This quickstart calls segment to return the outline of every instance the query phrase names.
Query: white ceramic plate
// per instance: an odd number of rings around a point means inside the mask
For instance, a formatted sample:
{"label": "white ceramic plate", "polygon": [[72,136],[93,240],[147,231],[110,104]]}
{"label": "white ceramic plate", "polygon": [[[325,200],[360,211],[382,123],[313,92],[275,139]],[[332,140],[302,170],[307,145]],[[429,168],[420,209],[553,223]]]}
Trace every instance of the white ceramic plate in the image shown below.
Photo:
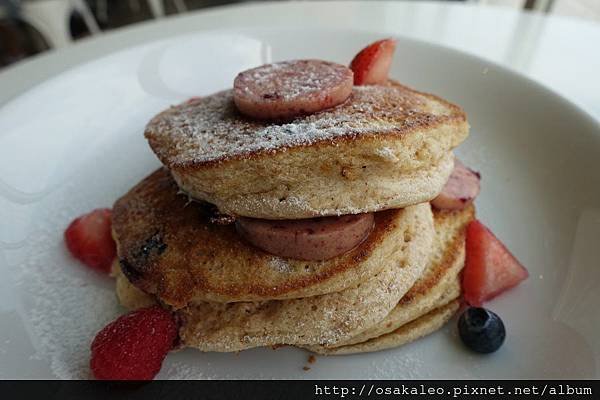
{"label": "white ceramic plate", "polygon": [[[391,75],[410,86],[440,95],[465,107],[472,127],[471,136],[458,150],[460,158],[483,174],[483,191],[477,201],[479,217],[500,237],[529,270],[531,276],[524,284],[487,304],[504,319],[509,334],[504,347],[494,355],[478,356],[464,349],[457,336],[454,322],[427,338],[398,349],[356,356],[320,357],[308,372],[302,370],[308,353],[292,348],[251,350],[236,354],[204,354],[190,349],[169,355],[158,378],[599,378],[600,351],[600,191],[600,129],[595,121],[552,92],[522,77],[480,59],[424,43],[400,39]],[[292,31],[246,30],[187,35],[126,50],[67,71],[15,99],[0,110],[0,378],[88,378],[89,344],[97,331],[121,312],[115,298],[112,281],[83,267],[69,256],[61,240],[64,228],[76,216],[97,207],[107,206],[159,165],[142,136],[144,125],[157,111],[194,95],[203,95],[230,86],[236,72],[268,61],[296,58],[323,58],[347,64],[357,50],[380,35],[354,31]]]}

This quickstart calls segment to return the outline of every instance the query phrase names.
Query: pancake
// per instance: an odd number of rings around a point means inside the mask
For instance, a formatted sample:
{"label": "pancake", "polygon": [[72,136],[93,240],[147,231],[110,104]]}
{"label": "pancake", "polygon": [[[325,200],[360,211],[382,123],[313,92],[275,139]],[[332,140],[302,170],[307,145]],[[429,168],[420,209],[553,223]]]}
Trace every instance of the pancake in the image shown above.
{"label": "pancake", "polygon": [[371,339],[365,342],[320,351],[316,352],[323,355],[345,355],[379,351],[402,346],[434,332],[441,328],[444,324],[450,320],[458,310],[460,306],[460,302],[456,299],[446,304],[441,306],[387,334]]}
{"label": "pancake", "polygon": [[[198,303],[177,312],[181,322],[180,337],[185,345],[205,351],[237,351],[253,347],[285,344],[300,345],[323,343],[332,343],[349,338],[382,320],[396,305],[400,299],[418,278],[427,261],[427,250],[423,248],[406,251],[408,258],[401,260],[398,265],[383,270],[373,278],[362,283],[355,287],[338,292],[298,299],[269,301],[256,303]],[[412,279],[406,279],[408,271]],[[422,240],[420,245],[424,245],[427,240]]]}
{"label": "pancake", "polygon": [[117,297],[121,305],[129,310],[134,310],[150,306],[157,304],[156,298],[153,296],[142,291],[130,283],[123,273],[118,260],[115,260],[111,267],[111,275],[115,280],[115,288],[117,295]]}
{"label": "pancake", "polygon": [[[367,239],[354,249],[345,254],[326,261],[301,261],[274,256],[252,246],[241,239],[232,225],[224,226],[211,224],[203,206],[180,194],[177,186],[166,169],[160,169],[145,179],[114,204],[113,211],[113,235],[117,244],[118,256],[123,272],[132,283],[144,292],[155,295],[165,304],[175,308],[182,308],[193,302],[205,301],[228,302],[299,298],[337,292],[357,285],[384,270],[393,267],[406,256],[405,251],[414,247],[413,241],[431,241],[434,234],[430,207],[427,203],[400,209],[383,211],[375,214],[375,227]],[[402,270],[397,272],[399,281],[412,281],[412,271]]]}
{"label": "pancake", "polygon": [[[176,311],[177,318],[180,323],[180,339],[183,346],[195,347],[203,351],[237,351],[253,347],[286,344],[306,345],[320,343],[332,343],[349,338],[382,320],[397,304],[400,299],[414,284],[425,268],[433,241],[433,221],[430,225],[424,224],[409,241],[403,243],[404,250],[379,273],[354,287],[328,294],[297,299],[228,303],[206,302],[194,302]],[[117,279],[117,295],[125,306],[136,307],[155,298],[134,287],[118,268],[115,272]]]}
{"label": "pancake", "polygon": [[[474,217],[475,211],[473,205],[461,211],[434,211],[434,217],[436,233],[431,248],[425,251],[430,254],[428,265],[410,288],[402,298],[390,307],[390,293],[385,286],[389,276],[380,275],[355,289],[327,295],[295,300],[247,303],[220,304],[211,302],[201,302],[180,310],[178,314],[182,323],[181,334],[184,345],[195,347],[205,351],[236,351],[251,347],[278,344],[298,344],[320,354],[343,354],[356,352],[360,349],[374,349],[375,345],[371,341],[386,336],[380,343],[403,343],[406,339],[419,337],[413,331],[401,330],[403,326],[456,299],[460,294],[459,274],[464,264],[464,253],[465,227]],[[155,299],[131,285],[125,277],[117,271],[117,293],[122,304],[133,309],[147,305]],[[443,312],[441,317],[426,319],[434,322],[420,324],[416,331],[426,335],[447,315]],[[387,308],[388,314],[382,313]],[[307,345],[312,340],[314,345]]]}
{"label": "pancake", "polygon": [[309,347],[309,349],[318,353],[324,353],[328,349],[357,344],[386,334],[396,330],[405,324],[460,296],[460,272],[464,266],[465,254],[465,236],[466,226],[475,216],[475,207],[471,205],[463,210],[455,211],[446,211],[434,210],[434,218],[436,235],[430,261],[423,274],[415,284],[400,301],[396,307],[388,314],[384,320],[374,326],[347,340],[337,342],[329,345]]}
{"label": "pancake", "polygon": [[192,100],[164,111],[151,120],[144,131],[151,147],[163,164],[170,170],[181,189],[193,197],[216,205],[225,214],[271,219],[295,219],[331,215],[355,214],[409,206],[431,200],[440,192],[452,170],[453,162],[452,150],[467,137],[469,128],[465,114],[461,108],[433,95],[421,93],[394,82],[383,85],[355,86],[349,99],[337,107],[284,122],[262,122],[249,119],[238,112],[233,102],[232,89]]}

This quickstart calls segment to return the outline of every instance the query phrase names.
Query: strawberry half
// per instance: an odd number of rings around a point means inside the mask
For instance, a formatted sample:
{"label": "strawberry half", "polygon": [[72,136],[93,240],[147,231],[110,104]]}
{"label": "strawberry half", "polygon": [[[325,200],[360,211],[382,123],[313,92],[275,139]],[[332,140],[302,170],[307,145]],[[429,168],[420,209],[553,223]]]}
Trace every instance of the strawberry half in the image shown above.
{"label": "strawberry half", "polygon": [[472,306],[480,306],[486,301],[515,286],[528,277],[528,272],[491,231],[478,220],[474,220],[467,226],[466,241],[466,259],[462,282],[465,301]]}
{"label": "strawberry half", "polygon": [[116,245],[111,234],[111,209],[96,209],[89,213],[79,217],[72,222],[65,231],[64,236],[65,242],[67,247],[73,256],[90,267],[105,273],[109,273],[113,261],[116,256]]}
{"label": "strawberry half", "polygon": [[391,65],[396,45],[396,40],[388,38],[373,43],[366,47],[357,54],[351,62],[350,67],[354,74],[354,85],[367,85],[384,84],[388,79],[389,70]]}

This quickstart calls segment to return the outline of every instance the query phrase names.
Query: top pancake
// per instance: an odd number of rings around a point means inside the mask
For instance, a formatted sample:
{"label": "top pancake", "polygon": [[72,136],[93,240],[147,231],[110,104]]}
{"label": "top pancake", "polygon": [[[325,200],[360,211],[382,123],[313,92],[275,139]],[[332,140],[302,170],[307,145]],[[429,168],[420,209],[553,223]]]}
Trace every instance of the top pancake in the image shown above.
{"label": "top pancake", "polygon": [[335,292],[357,284],[374,275],[401,258],[406,247],[418,236],[433,236],[433,221],[429,204],[422,204],[402,209],[385,211],[375,214],[375,227],[367,239],[354,249],[345,254],[326,261],[304,261],[288,259],[269,254],[244,242],[236,232],[234,227],[211,224],[203,207],[183,196],[167,170],[160,169],[146,178],[115,203],[113,210],[113,235],[117,244],[118,254],[123,271],[131,282],[145,292],[156,295],[161,301],[176,308],[182,307],[195,300],[226,302],[297,298]]}
{"label": "top pancake", "polygon": [[270,123],[252,120],[240,114],[234,104],[231,90],[192,100],[164,111],[149,122],[145,132],[150,145],[163,164],[170,169],[181,188],[192,196],[216,204],[223,213],[261,218],[280,219],[305,218],[322,215],[350,214],[402,207],[430,200],[439,193],[452,168],[449,152],[466,138],[469,129],[465,114],[460,108],[435,96],[418,92],[394,82],[384,85],[355,87],[349,99],[337,107],[286,122]]}

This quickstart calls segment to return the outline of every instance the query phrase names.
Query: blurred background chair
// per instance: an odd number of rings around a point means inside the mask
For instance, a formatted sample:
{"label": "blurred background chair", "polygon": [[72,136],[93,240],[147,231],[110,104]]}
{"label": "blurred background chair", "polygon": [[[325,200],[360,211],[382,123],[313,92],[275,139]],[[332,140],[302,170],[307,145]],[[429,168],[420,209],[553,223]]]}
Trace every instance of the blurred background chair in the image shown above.
{"label": "blurred background chair", "polygon": [[18,4],[19,18],[33,27],[42,34],[50,47],[57,48],[64,47],[70,44],[73,40],[70,29],[70,23],[71,17],[75,12],[81,17],[89,33],[93,35],[100,33],[100,29],[87,3],[83,0],[23,0]]}
{"label": "blurred background chair", "polygon": [[[154,18],[161,18],[166,16],[165,8],[165,0],[145,0]],[[107,22],[108,16],[109,0],[92,0],[89,2],[93,3],[93,6],[96,11],[96,15],[98,19]],[[184,0],[171,0],[177,13],[180,13],[188,11],[187,5]],[[142,8],[139,0],[127,0],[128,6],[134,13],[140,12]]]}
{"label": "blurred background chair", "polygon": [[[21,59],[48,49],[68,46],[74,41],[90,35],[96,35],[105,30],[113,29],[154,18],[162,18],[172,14],[181,13],[201,8],[251,0],[0,0],[0,67],[13,63]],[[575,15],[600,20],[600,0],[461,0],[475,4],[503,6],[564,15]]]}
{"label": "blurred background chair", "polygon": [[[107,29],[112,29],[153,18],[161,18],[173,13],[186,12],[188,8],[185,0],[0,0],[0,68],[18,61],[24,58],[52,48],[61,48],[69,45],[73,42],[87,36],[96,35]],[[208,0],[200,0],[203,4]]]}
{"label": "blurred background chair", "polygon": [[526,0],[524,6],[525,9],[542,11],[544,12],[548,12],[552,9],[554,4],[554,0]]}
{"label": "blurred background chair", "polygon": [[[165,16],[165,9],[164,0],[147,0],[150,8],[155,19],[156,18],[160,18]],[[187,7],[184,0],[173,0],[173,3],[178,13],[187,11]]]}
{"label": "blurred background chair", "polygon": [[[74,14],[82,21],[89,35],[98,35],[101,31],[97,19],[108,25],[109,14],[108,9],[116,4],[107,0],[0,0],[0,17],[16,18],[29,25],[40,33],[50,48],[60,48],[68,45],[74,40],[71,30],[71,20]],[[165,16],[165,0],[144,0],[154,18],[161,18]],[[126,3],[134,15],[139,14],[142,8],[139,0],[118,0],[122,3]],[[188,11],[184,0],[171,0],[177,13]],[[96,16],[93,15],[91,5],[96,12]]]}

